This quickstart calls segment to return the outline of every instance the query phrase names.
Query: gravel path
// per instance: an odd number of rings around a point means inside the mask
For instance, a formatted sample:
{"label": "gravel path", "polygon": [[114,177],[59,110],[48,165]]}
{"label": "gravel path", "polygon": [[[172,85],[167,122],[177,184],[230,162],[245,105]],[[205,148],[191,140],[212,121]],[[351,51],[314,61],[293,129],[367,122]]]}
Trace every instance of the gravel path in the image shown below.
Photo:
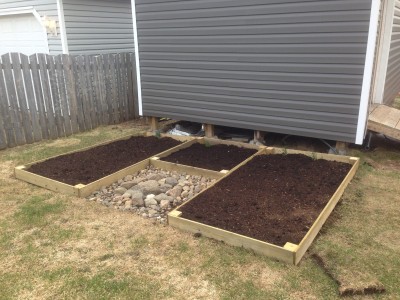
{"label": "gravel path", "polygon": [[95,201],[112,208],[123,211],[130,211],[139,215],[145,218],[149,218],[164,224],[167,220],[167,215],[169,211],[192,198],[200,192],[215,182],[217,180],[199,176],[194,176],[183,173],[171,172],[159,169],[150,166],[135,174],[129,175],[108,187],[104,187],[87,198],[88,201]]}

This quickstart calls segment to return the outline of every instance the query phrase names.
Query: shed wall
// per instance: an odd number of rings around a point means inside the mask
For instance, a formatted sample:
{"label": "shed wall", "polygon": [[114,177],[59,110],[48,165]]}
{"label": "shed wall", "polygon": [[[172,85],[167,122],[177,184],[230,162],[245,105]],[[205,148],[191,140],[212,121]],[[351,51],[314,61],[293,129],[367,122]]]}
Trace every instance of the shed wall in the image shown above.
{"label": "shed wall", "polygon": [[68,43],[68,49],[70,54],[96,54],[126,52],[134,52],[134,47],[131,0],[63,0],[63,7],[64,11],[66,32]]}
{"label": "shed wall", "polygon": [[136,7],[144,115],[166,117],[214,124],[351,142],[355,141],[366,54],[372,0],[340,0],[336,1],[320,0],[221,0],[217,1],[197,0],[136,0]]}
{"label": "shed wall", "polygon": [[[49,17],[49,19],[57,21],[58,25],[58,18],[57,5],[56,0],[2,0],[0,3],[0,9],[9,9],[25,7],[31,6],[35,8],[41,17],[45,16]],[[60,30],[58,26],[57,31],[59,33],[55,36],[48,34],[49,53],[53,55],[62,54],[62,47],[61,43]]]}
{"label": "shed wall", "polygon": [[390,48],[389,58],[386,77],[384,93],[383,102],[388,105],[392,104],[395,98],[400,91],[400,0],[396,0],[395,5],[393,23],[392,34]]}

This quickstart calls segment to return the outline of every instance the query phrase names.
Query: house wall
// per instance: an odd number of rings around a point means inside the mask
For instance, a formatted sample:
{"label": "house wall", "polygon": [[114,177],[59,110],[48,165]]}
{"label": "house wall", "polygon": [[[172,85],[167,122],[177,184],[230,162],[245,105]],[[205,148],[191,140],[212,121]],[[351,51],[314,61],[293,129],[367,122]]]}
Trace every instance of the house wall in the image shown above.
{"label": "house wall", "polygon": [[214,1],[136,0],[136,8],[143,106],[143,115],[166,117],[214,124],[351,142],[355,141],[356,136],[371,11],[372,0],[307,1],[303,0],[246,0]]}
{"label": "house wall", "polygon": [[392,33],[391,37],[389,57],[387,69],[385,85],[384,92],[383,103],[390,105],[392,104],[395,98],[400,92],[400,0],[395,0],[394,16],[393,21]]}
{"label": "house wall", "polygon": [[99,54],[103,53],[134,52],[134,46],[131,3],[131,0],[63,0],[63,5],[67,42],[68,40],[68,50],[70,54]]}
{"label": "house wall", "polygon": [[[9,9],[25,7],[31,6],[35,8],[41,17],[46,16],[52,20],[56,20],[58,25],[58,20],[57,5],[56,0],[0,0],[0,9]],[[56,55],[62,53],[62,49],[60,33],[59,26],[57,29],[57,36],[53,36],[52,34],[48,34],[48,41],[50,54]]]}

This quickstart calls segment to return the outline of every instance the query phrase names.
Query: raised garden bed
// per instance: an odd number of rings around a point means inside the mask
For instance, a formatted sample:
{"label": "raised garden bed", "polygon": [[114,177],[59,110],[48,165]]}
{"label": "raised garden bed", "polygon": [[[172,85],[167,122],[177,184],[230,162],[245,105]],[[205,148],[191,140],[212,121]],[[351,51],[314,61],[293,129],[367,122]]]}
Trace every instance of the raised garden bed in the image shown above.
{"label": "raised garden bed", "polygon": [[147,137],[141,136],[131,136],[104,143],[83,149],[36,162],[15,168],[15,174],[17,178],[42,187],[52,190],[84,197],[103,186],[110,184],[117,180],[122,178],[137,169],[135,165],[139,165],[141,169],[149,165],[149,158],[155,155],[159,155],[171,149],[184,145],[186,141],[192,139],[185,137],[167,137],[159,138],[152,136]]}
{"label": "raised garden bed", "polygon": [[359,165],[358,158],[319,154],[297,151],[284,151],[272,148],[268,148],[234,169],[225,177],[221,179],[214,185],[169,214],[168,219],[170,225],[186,230],[224,241],[229,244],[252,249],[257,252],[288,262],[297,264],[306,251],[342,195],[343,191],[354,175]]}
{"label": "raised garden bed", "polygon": [[259,150],[249,148],[239,147],[235,145],[218,144],[213,145],[206,142],[204,143],[193,143],[191,146],[173,153],[166,157],[161,158],[161,160],[183,165],[187,165],[200,168],[218,171],[225,170],[230,170],[254,154]]}

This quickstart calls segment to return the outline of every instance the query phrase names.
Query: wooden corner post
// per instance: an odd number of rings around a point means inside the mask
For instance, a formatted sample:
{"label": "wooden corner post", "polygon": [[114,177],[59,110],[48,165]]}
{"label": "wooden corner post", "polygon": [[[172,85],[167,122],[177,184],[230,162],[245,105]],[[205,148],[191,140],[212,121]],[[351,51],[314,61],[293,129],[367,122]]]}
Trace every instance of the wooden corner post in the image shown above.
{"label": "wooden corner post", "polygon": [[211,138],[215,136],[215,132],[214,125],[208,124],[204,124],[204,128],[205,134],[206,137]]}

